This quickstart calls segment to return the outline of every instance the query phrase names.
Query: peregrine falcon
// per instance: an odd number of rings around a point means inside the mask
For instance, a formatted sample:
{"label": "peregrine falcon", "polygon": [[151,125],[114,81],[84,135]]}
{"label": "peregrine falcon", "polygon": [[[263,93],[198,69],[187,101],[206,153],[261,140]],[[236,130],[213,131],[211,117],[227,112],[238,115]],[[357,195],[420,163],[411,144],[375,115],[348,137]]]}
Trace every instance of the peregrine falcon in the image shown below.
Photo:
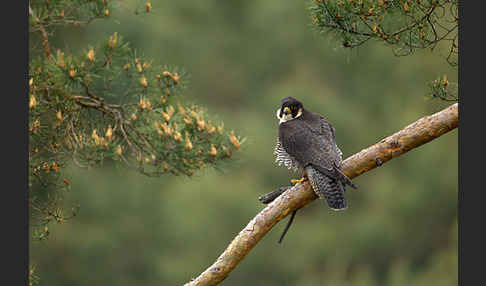
{"label": "peregrine falcon", "polygon": [[346,175],[342,171],[342,153],[335,142],[335,130],[327,120],[322,116],[304,109],[303,104],[294,98],[290,97],[286,97],[282,101],[281,107],[277,111],[277,116],[279,120],[278,137],[275,149],[276,162],[280,165],[285,165],[286,167],[295,171],[300,171],[304,174],[301,180],[292,180],[292,183],[301,182],[308,179],[313,190],[320,199],[324,199],[332,210],[343,210],[347,208],[347,203],[345,197],[345,186],[348,185],[356,189],[356,187]]}

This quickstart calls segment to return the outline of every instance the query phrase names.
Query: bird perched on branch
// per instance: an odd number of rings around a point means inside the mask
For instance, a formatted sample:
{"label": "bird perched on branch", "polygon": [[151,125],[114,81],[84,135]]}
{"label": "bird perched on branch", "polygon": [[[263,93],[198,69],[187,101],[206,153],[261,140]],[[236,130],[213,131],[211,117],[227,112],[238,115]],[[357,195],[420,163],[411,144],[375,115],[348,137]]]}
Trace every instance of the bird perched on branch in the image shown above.
{"label": "bird perched on branch", "polygon": [[[303,104],[295,98],[287,97],[282,100],[281,106],[277,111],[277,117],[279,120],[278,137],[274,152],[276,157],[276,162],[280,165],[284,165],[288,168],[302,173],[302,178],[298,180],[291,180],[292,183],[302,182],[308,180],[313,190],[320,199],[324,199],[329,207],[335,211],[347,209],[347,203],[345,197],[345,189],[346,185],[357,188],[351,181],[342,171],[342,153],[335,142],[335,130],[327,120],[322,116],[304,109]],[[290,225],[295,214],[294,212],[279,242],[281,242],[286,231]]]}

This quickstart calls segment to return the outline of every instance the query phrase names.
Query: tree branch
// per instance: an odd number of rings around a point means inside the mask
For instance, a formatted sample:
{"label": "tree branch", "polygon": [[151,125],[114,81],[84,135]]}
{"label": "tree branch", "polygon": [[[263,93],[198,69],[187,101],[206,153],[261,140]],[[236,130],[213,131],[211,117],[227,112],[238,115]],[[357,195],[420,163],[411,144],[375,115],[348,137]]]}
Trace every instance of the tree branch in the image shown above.
{"label": "tree branch", "polygon": [[[242,231],[237,235],[226,249],[213,264],[196,278],[185,284],[187,286],[216,285],[225,279],[229,274],[250,251],[276,223],[294,211],[304,207],[317,198],[307,182],[297,184],[284,192],[254,217]],[[350,178],[356,177],[384,163],[432,140],[458,127],[458,104],[456,103],[441,111],[430,116],[426,116],[407,126],[398,132],[363,150],[346,159],[343,163],[343,171]]]}
{"label": "tree branch", "polygon": [[39,27],[39,31],[40,31],[43,42],[46,57],[49,57],[51,53],[50,50],[49,42],[48,37],[49,39],[48,34],[41,20],[37,17],[35,13],[32,9],[29,2],[29,15],[32,16],[35,21]]}

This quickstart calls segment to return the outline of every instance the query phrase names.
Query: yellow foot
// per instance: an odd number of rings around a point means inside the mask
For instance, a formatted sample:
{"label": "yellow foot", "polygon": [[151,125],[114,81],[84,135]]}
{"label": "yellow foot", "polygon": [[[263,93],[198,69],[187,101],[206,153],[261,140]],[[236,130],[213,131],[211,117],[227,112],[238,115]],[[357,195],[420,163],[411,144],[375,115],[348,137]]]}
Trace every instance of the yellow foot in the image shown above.
{"label": "yellow foot", "polygon": [[292,178],[291,183],[301,183],[305,181],[306,179],[307,181],[307,177],[305,176],[300,179],[293,179]]}

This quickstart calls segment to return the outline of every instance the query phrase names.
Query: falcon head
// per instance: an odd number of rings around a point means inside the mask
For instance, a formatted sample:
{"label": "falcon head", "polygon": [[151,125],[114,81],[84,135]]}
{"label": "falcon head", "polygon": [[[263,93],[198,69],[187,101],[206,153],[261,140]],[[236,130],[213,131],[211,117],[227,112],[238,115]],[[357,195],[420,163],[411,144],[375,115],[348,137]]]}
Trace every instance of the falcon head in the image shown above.
{"label": "falcon head", "polygon": [[296,99],[292,97],[287,97],[283,99],[282,98],[282,103],[281,107],[277,110],[276,114],[278,119],[280,120],[279,124],[293,119],[297,118],[302,115],[303,110],[303,106],[301,102]]}

